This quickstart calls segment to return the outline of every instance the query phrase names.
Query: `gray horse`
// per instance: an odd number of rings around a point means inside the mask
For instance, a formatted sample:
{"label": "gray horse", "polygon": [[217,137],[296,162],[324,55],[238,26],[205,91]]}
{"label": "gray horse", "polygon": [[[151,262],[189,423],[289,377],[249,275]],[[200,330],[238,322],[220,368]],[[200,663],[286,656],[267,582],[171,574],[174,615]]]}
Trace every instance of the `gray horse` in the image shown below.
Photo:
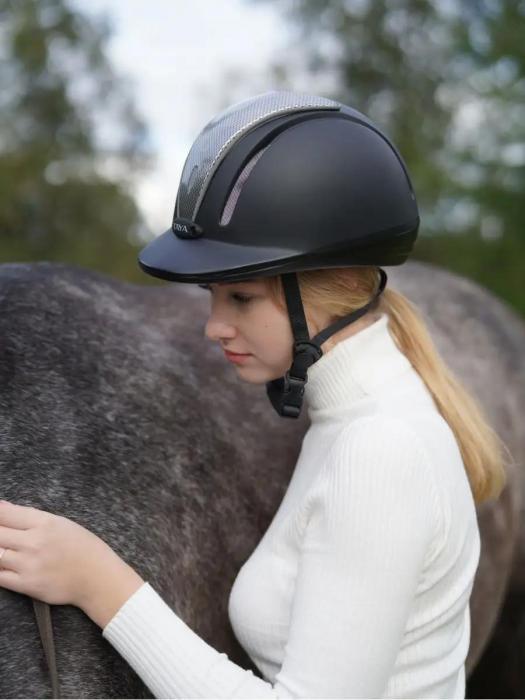
{"label": "gray horse", "polygon": [[[96,533],[143,576],[198,635],[233,661],[261,676],[235,639],[227,618],[227,600],[235,575],[263,535],[285,492],[308,424],[305,410],[298,421],[277,417],[262,387],[242,383],[217,346],[203,337],[210,300],[196,285],[168,284],[156,287],[130,285],[82,268],[46,263],[0,265],[0,497],[65,515]],[[521,354],[525,339],[524,325],[507,307],[477,285],[432,266],[410,262],[399,268],[387,268],[391,284],[417,303],[444,358],[476,396],[515,457],[502,498],[478,508],[482,545],[481,559],[471,601],[472,637],[466,672],[470,673],[502,627],[498,649],[505,645],[507,667],[494,669],[496,688],[524,689],[524,678],[512,640],[515,633],[502,614],[504,600],[525,590],[525,548],[523,536],[523,416],[525,399]],[[63,697],[152,697],[149,690],[101,634],[101,630],[78,609],[71,606],[52,606],[56,662]],[[49,674],[30,599],[0,587],[0,697],[52,697]],[[515,605],[523,627],[525,608]]]}

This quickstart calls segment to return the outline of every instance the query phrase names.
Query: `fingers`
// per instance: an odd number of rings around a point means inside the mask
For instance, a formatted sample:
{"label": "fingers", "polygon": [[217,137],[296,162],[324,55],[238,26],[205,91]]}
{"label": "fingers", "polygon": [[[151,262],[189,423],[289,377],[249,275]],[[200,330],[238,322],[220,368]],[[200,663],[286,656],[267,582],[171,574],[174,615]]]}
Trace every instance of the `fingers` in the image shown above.
{"label": "fingers", "polygon": [[[0,569],[0,587],[3,587],[19,593],[25,593],[23,586],[23,580],[19,573],[14,571],[7,569]],[[0,561],[0,566],[3,562],[3,557]]]}
{"label": "fingers", "polygon": [[26,531],[9,528],[11,527],[0,526],[0,574],[2,568],[13,571],[17,571],[20,564],[20,552],[23,548],[23,542],[28,539]]}
{"label": "fingers", "polygon": [[2,501],[0,504],[0,526],[4,526],[21,530],[26,530],[34,526],[39,523],[46,512],[29,506],[24,506]]}
{"label": "fingers", "polygon": [[16,550],[22,549],[24,540],[28,538],[25,531],[14,529],[0,525],[0,548],[8,548]]}
{"label": "fingers", "polygon": [[22,555],[18,552],[10,549],[0,544],[0,573],[2,573],[2,569],[11,570],[9,571],[18,572],[20,568]]}

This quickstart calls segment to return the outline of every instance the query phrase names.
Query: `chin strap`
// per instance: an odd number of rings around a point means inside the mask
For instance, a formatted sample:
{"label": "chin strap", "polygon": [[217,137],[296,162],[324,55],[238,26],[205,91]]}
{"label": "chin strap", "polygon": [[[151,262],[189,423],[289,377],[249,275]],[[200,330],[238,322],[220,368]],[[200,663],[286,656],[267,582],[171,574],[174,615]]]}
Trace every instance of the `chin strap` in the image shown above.
{"label": "chin strap", "polygon": [[310,339],[296,272],[281,274],[284,291],[294,338],[293,353],[293,361],[291,366],[284,376],[266,383],[267,394],[274,408],[279,415],[291,418],[298,418],[301,411],[306,382],[308,381],[307,369],[323,356],[323,352],[320,346],[330,337],[337,332],[362,316],[374,305],[386,286],[387,274],[383,269],[379,268],[381,278],[379,287],[373,298],[364,306],[341,318]]}

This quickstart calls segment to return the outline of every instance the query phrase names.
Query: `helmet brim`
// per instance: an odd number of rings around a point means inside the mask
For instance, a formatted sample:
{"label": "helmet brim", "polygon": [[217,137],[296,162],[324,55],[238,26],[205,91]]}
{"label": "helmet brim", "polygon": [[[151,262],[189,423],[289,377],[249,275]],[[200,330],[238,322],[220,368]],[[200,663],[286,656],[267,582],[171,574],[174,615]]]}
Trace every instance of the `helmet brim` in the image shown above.
{"label": "helmet brim", "polygon": [[249,247],[206,238],[184,239],[173,233],[172,229],[169,229],[145,246],[138,255],[138,262],[142,270],[148,274],[166,280],[190,283],[248,279],[259,273],[271,274],[271,270],[275,267],[275,274],[279,273],[280,263],[299,252],[279,248]]}

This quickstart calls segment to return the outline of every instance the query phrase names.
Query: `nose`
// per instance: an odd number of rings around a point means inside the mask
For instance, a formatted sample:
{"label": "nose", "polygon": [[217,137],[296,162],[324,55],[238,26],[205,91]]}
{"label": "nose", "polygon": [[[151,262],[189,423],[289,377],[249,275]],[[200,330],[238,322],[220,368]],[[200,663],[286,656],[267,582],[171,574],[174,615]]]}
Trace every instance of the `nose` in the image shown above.
{"label": "nose", "polygon": [[221,318],[216,311],[212,311],[205,326],[205,336],[210,340],[219,342],[223,339],[230,339],[235,337],[237,331],[235,327],[224,318]]}

